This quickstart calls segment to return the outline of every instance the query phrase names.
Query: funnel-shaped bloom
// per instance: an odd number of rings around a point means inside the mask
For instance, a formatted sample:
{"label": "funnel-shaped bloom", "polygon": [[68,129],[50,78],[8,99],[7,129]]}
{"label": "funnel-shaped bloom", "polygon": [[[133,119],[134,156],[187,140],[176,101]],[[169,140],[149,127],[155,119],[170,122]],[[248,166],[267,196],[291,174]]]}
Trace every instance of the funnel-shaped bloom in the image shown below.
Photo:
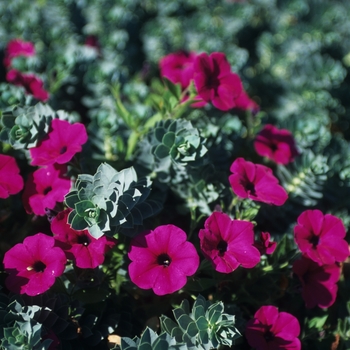
{"label": "funnel-shaped bloom", "polygon": [[69,192],[71,185],[71,179],[63,175],[67,172],[67,166],[55,164],[37,170],[32,174],[29,175],[25,186],[22,199],[27,213],[31,214],[32,213],[43,216],[46,208],[50,209],[54,209],[57,202],[63,202],[65,195]]}
{"label": "funnel-shaped bloom", "polygon": [[87,133],[84,125],[80,123],[71,124],[67,121],[58,119],[53,119],[51,123],[51,129],[45,139],[39,142],[38,146],[30,149],[32,160],[31,164],[40,166],[53,164],[55,163],[64,164],[70,161],[76,153],[81,152],[82,146],[87,140]]}
{"label": "funnel-shaped bloom", "polygon": [[294,231],[295,240],[302,253],[320,265],[327,264],[332,264],[335,262],[344,262],[349,255],[349,248],[347,243],[344,238],[346,234],[345,228],[341,220],[341,219],[329,214],[324,215],[320,210],[306,210],[297,219],[298,224],[295,226]]}
{"label": "funnel-shaped bloom", "polygon": [[103,236],[98,239],[91,236],[87,230],[73,230],[67,221],[71,209],[66,209],[55,216],[51,223],[51,229],[58,244],[65,252],[68,259],[74,260],[77,267],[82,268],[95,268],[104,262],[104,254],[114,246],[116,241],[112,238]]}
{"label": "funnel-shaped bloom", "polygon": [[25,74],[15,69],[11,69],[6,75],[6,80],[10,83],[17,86],[21,86],[25,88],[26,92],[31,95],[38,100],[43,101],[47,101],[49,97],[48,93],[43,87],[43,81],[39,78],[33,74]]}
{"label": "funnel-shaped bloom", "polygon": [[17,193],[23,189],[23,179],[19,173],[20,171],[16,163],[15,158],[7,155],[0,154],[0,198],[5,198],[9,197],[9,195]]}
{"label": "funnel-shaped bloom", "polygon": [[318,306],[322,308],[326,308],[332,305],[336,299],[338,288],[337,283],[340,277],[341,269],[336,263],[321,266],[307,257],[303,256],[300,260],[295,261],[293,265],[293,271],[298,277],[301,282],[302,288],[302,296],[305,302],[307,308],[312,308]]}
{"label": "funnel-shaped bloom", "polygon": [[295,141],[291,132],[285,129],[279,129],[272,125],[268,124],[259,132],[254,142],[254,146],[256,151],[259,155],[264,156],[270,159],[279,164],[287,164],[293,161],[295,157],[299,154],[295,144]]}
{"label": "funnel-shaped bloom", "polygon": [[3,63],[4,63],[5,67],[9,67],[13,58],[20,56],[30,57],[35,55],[35,48],[33,43],[29,42],[22,41],[21,39],[14,39],[9,42],[6,47],[5,51],[5,55]]}
{"label": "funnel-shaped bloom", "polygon": [[60,276],[64,271],[66,262],[66,258],[62,249],[58,247],[54,247],[55,242],[54,238],[41,233],[34,235],[24,239],[23,243],[17,244],[5,253],[3,262],[6,270],[9,274],[5,282],[7,288],[14,293],[26,294],[32,296],[44,293],[54,284],[56,278]]}
{"label": "funnel-shaped bloom", "polygon": [[265,166],[246,161],[242,158],[237,158],[230,167],[230,170],[233,174],[228,177],[233,191],[237,196],[276,205],[280,206],[284,204],[288,197],[286,192],[283,187],[278,184],[278,179],[273,174],[271,169]]}
{"label": "funnel-shaped bloom", "polygon": [[300,326],[298,320],[292,315],[286,312],[278,312],[278,309],[274,306],[270,305],[268,306],[263,306],[255,313],[254,318],[248,321],[246,328],[245,335],[250,346],[257,350],[301,350],[301,343],[298,337],[300,333]]}
{"label": "funnel-shaped bloom", "polygon": [[200,245],[203,252],[208,259],[211,260],[216,271],[223,273],[230,273],[236,269],[241,265],[246,268],[253,268],[260,260],[260,254],[258,250],[254,245],[254,240],[253,223],[242,220],[232,220],[228,215],[221,212],[213,212],[209,218],[205,221],[204,228],[199,231]]}
{"label": "funnel-shaped bloom", "polygon": [[196,54],[192,52],[188,53],[184,51],[180,51],[178,52],[169,54],[161,59],[159,63],[160,71],[161,76],[166,78],[175,84],[180,83],[183,89],[187,88],[193,78],[194,71],[193,69],[193,65],[196,55]]}
{"label": "funnel-shaped bloom", "polygon": [[202,99],[207,102],[211,102],[217,108],[224,111],[235,107],[235,100],[242,92],[242,84],[238,75],[231,72],[231,68],[229,63],[226,58],[225,54],[219,52],[215,52],[209,55],[205,53],[203,53],[197,56],[194,62],[194,80],[198,95]]}
{"label": "funnel-shaped bloom", "polygon": [[33,74],[24,74],[17,70],[11,69],[6,76],[6,80],[10,83],[17,86],[21,86],[25,88],[26,92],[31,95],[38,100],[43,101],[47,101],[49,97],[49,93],[44,89],[43,85],[44,85],[42,80]]}
{"label": "funnel-shaped bloom", "polygon": [[179,228],[173,225],[164,225],[158,227],[154,230],[144,232],[132,240],[130,249],[128,256],[132,262],[129,266],[129,274],[132,282],[142,289],[148,289],[152,288],[155,294],[160,295],[171,294],[181,289],[187,282],[187,276],[191,276],[197,271],[199,264],[199,257],[193,244],[187,241],[187,237],[185,232]]}

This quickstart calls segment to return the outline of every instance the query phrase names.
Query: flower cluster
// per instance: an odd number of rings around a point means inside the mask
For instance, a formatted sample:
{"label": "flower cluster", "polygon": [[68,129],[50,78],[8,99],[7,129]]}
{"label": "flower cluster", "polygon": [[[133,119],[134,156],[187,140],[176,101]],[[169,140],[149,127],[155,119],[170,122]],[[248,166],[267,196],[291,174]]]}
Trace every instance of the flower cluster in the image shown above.
{"label": "flower cluster", "polygon": [[84,125],[80,123],[71,124],[67,121],[58,119],[53,119],[48,133],[44,139],[40,140],[37,146],[29,149],[32,159],[31,164],[41,166],[41,167],[28,176],[23,195],[23,200],[27,213],[33,213],[37,215],[45,215],[45,208],[54,209],[57,202],[63,202],[65,195],[69,192],[71,185],[70,179],[65,175],[67,171],[67,167],[66,163],[70,161],[76,153],[82,151],[82,146],[87,140],[87,133]]}
{"label": "flower cluster", "polygon": [[279,312],[277,307],[270,305],[261,307],[256,312],[253,319],[249,320],[246,326],[245,335],[250,346],[257,350],[271,350],[275,349],[286,350],[301,350],[301,343],[298,337],[300,333],[300,326],[298,320],[292,315],[286,312]]}
{"label": "flower cluster", "polygon": [[298,277],[302,286],[302,296],[308,308],[311,308],[317,305],[322,308],[330,307],[335,301],[338,288],[336,284],[340,277],[341,268],[338,263],[346,260],[350,254],[348,244],[344,238],[346,235],[345,227],[340,219],[332,215],[328,214],[324,215],[320,210],[306,210],[298,217],[297,224],[294,229],[294,236],[297,244],[303,255],[301,259],[294,262],[293,267],[293,271]]}
{"label": "flower cluster", "polygon": [[30,42],[26,42],[19,39],[14,39],[8,43],[5,52],[5,56],[3,61],[4,65],[8,70],[6,76],[6,80],[13,85],[20,86],[24,87],[25,91],[32,96],[38,100],[43,101],[47,101],[49,98],[49,94],[44,88],[44,84],[42,80],[34,74],[30,73],[25,73],[21,72],[16,69],[12,68],[12,60],[17,57],[21,56],[28,57],[34,56],[36,53],[34,45]]}
{"label": "flower cluster", "polygon": [[[239,76],[231,71],[231,67],[224,53],[218,52],[214,52],[209,55],[206,53],[197,54],[193,52],[188,53],[182,51],[170,54],[162,58],[159,63],[160,71],[161,76],[166,78],[175,83],[180,83],[183,90],[188,88],[192,80],[193,81],[197,91],[192,107],[203,107],[206,103],[210,102],[217,108],[224,111],[234,108],[245,110],[249,110],[254,113],[259,112],[259,107],[255,101],[251,100],[243,88],[241,80]],[[189,96],[185,96],[183,101],[187,100]]]}
{"label": "flower cluster", "polygon": [[67,259],[74,260],[76,266],[80,268],[88,268],[92,269],[102,264],[104,260],[104,254],[115,245],[115,240],[109,237],[103,236],[97,239],[90,235],[87,230],[78,231],[71,228],[67,221],[68,216],[72,209],[66,209],[55,216],[51,223],[51,229],[54,235],[57,245],[63,249],[66,255]]}
{"label": "flower cluster", "polygon": [[38,100],[46,102],[49,98],[49,93],[43,88],[43,81],[34,74],[26,74],[19,71],[15,69],[12,69],[7,72],[6,76],[6,80],[10,83],[17,86],[23,86],[27,93],[31,95]]}

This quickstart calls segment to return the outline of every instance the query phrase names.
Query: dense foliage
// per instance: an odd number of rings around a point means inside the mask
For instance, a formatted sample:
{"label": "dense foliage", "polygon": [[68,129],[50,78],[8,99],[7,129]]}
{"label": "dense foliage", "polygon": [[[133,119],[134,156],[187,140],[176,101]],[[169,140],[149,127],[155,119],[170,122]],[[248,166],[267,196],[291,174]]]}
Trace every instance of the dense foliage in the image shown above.
{"label": "dense foliage", "polygon": [[0,2],[0,250],[1,254],[0,341],[1,349],[265,349],[261,343],[276,342],[280,349],[350,349],[350,272],[349,268],[350,182],[350,3],[345,0],[167,0],[14,0]]}

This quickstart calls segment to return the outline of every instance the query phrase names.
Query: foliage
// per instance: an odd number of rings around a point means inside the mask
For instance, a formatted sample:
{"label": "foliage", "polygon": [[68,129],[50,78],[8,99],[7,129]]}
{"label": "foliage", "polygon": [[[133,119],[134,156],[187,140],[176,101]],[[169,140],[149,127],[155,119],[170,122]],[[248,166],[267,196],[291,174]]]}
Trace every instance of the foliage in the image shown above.
{"label": "foliage", "polygon": [[150,183],[149,179],[145,178],[138,180],[136,173],[133,167],[118,172],[107,164],[101,164],[94,176],[85,174],[80,174],[76,182],[76,189],[67,194],[65,199],[67,206],[73,209],[68,218],[68,221],[74,230],[81,230],[88,229],[90,233],[93,237],[98,238],[105,234],[111,236],[113,236],[120,232],[126,234],[130,233],[135,234],[135,227],[142,225],[143,219],[153,215],[155,211],[159,210],[156,202],[146,200],[150,192]]}

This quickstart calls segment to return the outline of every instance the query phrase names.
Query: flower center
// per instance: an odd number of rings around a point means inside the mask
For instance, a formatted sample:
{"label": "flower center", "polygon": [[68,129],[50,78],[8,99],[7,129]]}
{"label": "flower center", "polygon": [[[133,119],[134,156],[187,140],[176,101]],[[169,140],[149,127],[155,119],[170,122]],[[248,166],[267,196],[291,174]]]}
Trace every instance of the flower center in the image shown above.
{"label": "flower center", "polygon": [[267,330],[264,334],[264,338],[266,341],[267,342],[272,341],[274,338],[274,334],[269,330]]}
{"label": "flower center", "polygon": [[165,254],[160,254],[157,258],[157,262],[159,265],[163,265],[164,267],[168,267],[170,265],[171,261],[171,259],[168,254],[164,253]]}
{"label": "flower center", "polygon": [[310,243],[312,244],[314,248],[318,245],[319,241],[319,236],[313,235],[311,239],[310,238]]}
{"label": "flower center", "polygon": [[43,192],[44,195],[48,194],[52,189],[52,188],[53,187],[49,186],[45,188]]}
{"label": "flower center", "polygon": [[78,244],[81,244],[85,246],[88,246],[91,241],[89,237],[87,235],[83,234],[84,235],[79,235],[77,241]]}
{"label": "flower center", "polygon": [[46,265],[41,261],[36,261],[33,265],[33,269],[37,272],[44,272],[44,271],[46,267]]}
{"label": "flower center", "polygon": [[227,250],[227,246],[228,246],[227,242],[226,242],[222,240],[218,243],[217,248],[218,252],[219,250],[219,256],[223,256],[224,254]]}
{"label": "flower center", "polygon": [[67,150],[67,146],[63,146],[60,150],[60,154],[62,154],[66,152]]}
{"label": "flower center", "polygon": [[256,196],[255,187],[254,183],[250,182],[251,181],[246,181],[244,184],[244,186],[247,192],[251,195]]}
{"label": "flower center", "polygon": [[219,87],[220,83],[218,77],[213,74],[214,75],[210,75],[207,77],[206,86],[210,89],[215,89],[215,90]]}

